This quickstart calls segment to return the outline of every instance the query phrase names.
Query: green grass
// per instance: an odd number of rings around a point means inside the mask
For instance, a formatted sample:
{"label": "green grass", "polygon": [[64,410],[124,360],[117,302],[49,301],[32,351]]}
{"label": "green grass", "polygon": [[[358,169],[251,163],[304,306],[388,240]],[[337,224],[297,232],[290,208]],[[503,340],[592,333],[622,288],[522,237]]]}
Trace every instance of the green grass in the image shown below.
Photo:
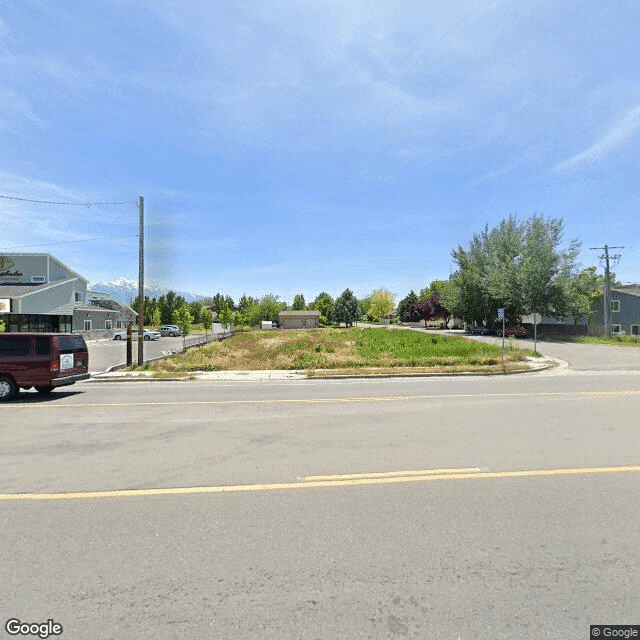
{"label": "green grass", "polygon": [[[356,371],[377,369],[388,371],[405,370],[462,371],[486,371],[502,368],[502,354],[499,346],[442,334],[380,328],[324,328],[312,330],[262,331],[256,330],[236,335],[223,341],[210,344],[150,365],[149,370],[173,373],[198,371],[275,369]],[[504,354],[505,365],[510,368],[525,360],[528,354],[522,350],[512,349]]]}

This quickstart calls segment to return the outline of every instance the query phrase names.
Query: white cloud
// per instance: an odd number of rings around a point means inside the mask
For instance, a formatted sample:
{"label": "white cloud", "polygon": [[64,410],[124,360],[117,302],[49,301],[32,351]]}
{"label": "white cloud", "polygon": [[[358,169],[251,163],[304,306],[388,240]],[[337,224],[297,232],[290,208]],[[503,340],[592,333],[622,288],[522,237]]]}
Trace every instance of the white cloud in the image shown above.
{"label": "white cloud", "polygon": [[592,163],[605,156],[621,146],[625,141],[633,137],[640,128],[640,105],[636,105],[628,110],[616,123],[608,132],[588,148],[564,161],[557,164],[553,167],[553,172],[561,172],[575,167],[584,163]]}
{"label": "white cloud", "polygon": [[4,118],[0,120],[0,128],[7,129],[16,127],[16,119],[12,117],[10,123],[7,118],[8,114],[25,119],[36,125],[44,125],[44,120],[35,113],[26,98],[20,95],[12,89],[7,87],[0,87],[0,112],[4,113]]}

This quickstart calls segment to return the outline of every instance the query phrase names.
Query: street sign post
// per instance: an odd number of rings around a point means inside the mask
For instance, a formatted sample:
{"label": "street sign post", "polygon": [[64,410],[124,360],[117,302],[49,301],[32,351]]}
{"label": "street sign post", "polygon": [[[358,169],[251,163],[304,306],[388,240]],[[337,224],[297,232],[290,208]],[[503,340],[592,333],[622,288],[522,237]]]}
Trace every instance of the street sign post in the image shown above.
{"label": "street sign post", "polygon": [[504,369],[504,356],[505,340],[504,336],[505,330],[505,308],[500,308],[497,310],[498,314],[498,319],[502,321],[502,347],[501,354],[503,371]]}
{"label": "street sign post", "polygon": [[534,313],[532,318],[534,326],[534,351],[537,351],[537,325],[541,322],[542,316],[538,313]]}

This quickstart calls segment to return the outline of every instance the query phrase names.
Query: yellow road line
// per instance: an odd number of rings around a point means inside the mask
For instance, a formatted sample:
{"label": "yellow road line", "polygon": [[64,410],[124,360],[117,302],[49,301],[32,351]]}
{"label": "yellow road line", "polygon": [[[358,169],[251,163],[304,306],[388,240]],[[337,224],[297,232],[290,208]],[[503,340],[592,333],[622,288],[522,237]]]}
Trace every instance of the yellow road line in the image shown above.
{"label": "yellow road line", "polygon": [[361,473],[355,474],[306,476],[298,479],[306,481],[333,480],[345,480],[361,478],[380,478],[400,476],[419,476],[435,474],[469,473],[480,472],[482,468],[468,468],[452,469],[415,470],[384,472]]}
{"label": "yellow road line", "polygon": [[353,486],[406,483],[443,480],[496,479],[503,478],[540,477],[603,474],[640,473],[640,466],[626,466],[624,467],[607,467],[506,471],[467,473],[428,474],[417,476],[408,476],[353,478],[346,480],[323,480],[303,482],[293,482],[262,484],[164,488],[58,493],[38,493],[0,494],[0,501],[36,501],[136,497],[200,494],[257,492],[280,490],[322,488],[342,488],[346,486]]}
{"label": "yellow road line", "polygon": [[417,400],[448,400],[478,398],[560,397],[609,397],[632,396],[640,395],[640,389],[632,390],[596,391],[497,393],[420,395],[406,396],[388,396],[300,399],[277,399],[255,400],[238,399],[232,400],[205,400],[155,401],[142,401],[111,403],[67,403],[47,402],[8,404],[0,403],[0,409],[43,409],[47,410],[61,408],[104,408],[157,406],[238,405],[300,404],[321,404],[344,403],[373,402],[387,402]]}

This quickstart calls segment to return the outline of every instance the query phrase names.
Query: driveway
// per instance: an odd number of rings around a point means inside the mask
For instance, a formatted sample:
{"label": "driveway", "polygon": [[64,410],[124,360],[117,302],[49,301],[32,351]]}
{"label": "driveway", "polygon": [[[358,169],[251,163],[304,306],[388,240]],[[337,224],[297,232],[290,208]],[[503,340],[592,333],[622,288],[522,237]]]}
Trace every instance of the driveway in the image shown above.
{"label": "driveway", "polygon": [[[543,355],[558,358],[568,363],[569,370],[577,371],[640,371],[640,348],[633,346],[622,346],[587,344],[564,342],[555,342],[537,341],[537,351]],[[491,336],[471,336],[461,331],[448,332],[469,338],[501,345],[502,338]],[[534,349],[534,343],[531,339],[518,339],[517,343],[519,347]]]}

